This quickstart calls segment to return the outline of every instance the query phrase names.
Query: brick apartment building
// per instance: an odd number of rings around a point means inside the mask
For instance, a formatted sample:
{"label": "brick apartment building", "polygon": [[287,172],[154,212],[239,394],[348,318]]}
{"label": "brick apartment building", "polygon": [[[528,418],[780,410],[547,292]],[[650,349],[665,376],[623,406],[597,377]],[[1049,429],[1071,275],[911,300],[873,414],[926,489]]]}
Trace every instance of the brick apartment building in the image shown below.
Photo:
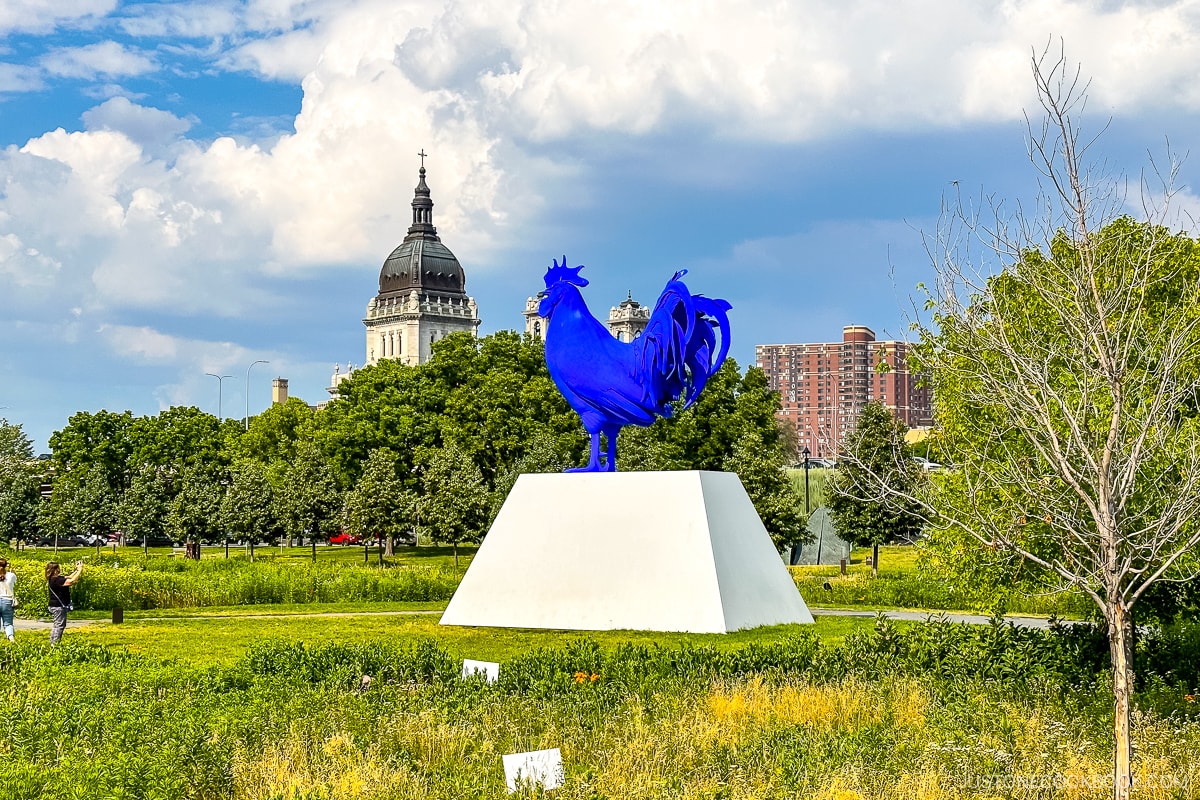
{"label": "brick apartment building", "polygon": [[[874,332],[866,326],[846,326],[841,342],[767,345],[756,345],[756,364],[765,372],[773,389],[780,392],[782,401],[781,418],[796,425],[801,449],[807,446],[814,457],[830,457],[835,455],[837,444],[855,425],[861,408],[872,400],[880,400],[909,428],[930,426],[932,419],[929,388],[917,385],[917,376],[909,372],[906,359],[908,344],[901,341],[876,341]],[[880,372],[881,362],[889,366]]]}

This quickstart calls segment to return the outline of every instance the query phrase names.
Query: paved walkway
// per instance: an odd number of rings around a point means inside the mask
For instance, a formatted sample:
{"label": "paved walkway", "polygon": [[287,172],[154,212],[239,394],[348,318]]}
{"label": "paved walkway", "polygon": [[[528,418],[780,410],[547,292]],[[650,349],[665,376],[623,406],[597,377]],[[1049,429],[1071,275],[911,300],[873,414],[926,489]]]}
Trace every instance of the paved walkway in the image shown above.
{"label": "paved walkway", "polygon": [[[811,612],[816,616],[876,617],[880,612],[890,619],[910,621],[924,621],[932,617],[936,619],[944,618],[949,622],[980,625],[990,624],[989,616],[944,612],[908,611],[900,610],[872,611],[848,609],[811,608]],[[1049,629],[1049,620],[1045,618],[1006,615],[1003,620],[1017,627],[1044,629]],[[1065,623],[1074,624],[1073,620]]]}
{"label": "paved walkway", "polygon": [[[161,621],[203,619],[284,619],[298,617],[320,617],[324,618],[378,616],[403,616],[440,614],[442,610],[393,610],[385,611],[330,612],[275,614],[268,613],[231,615],[199,614],[180,616],[144,617],[128,618],[129,622]],[[956,623],[982,625],[990,624],[989,616],[960,613],[894,610],[878,611],[852,609],[810,608],[814,616],[829,616],[873,618],[881,613],[890,619],[906,621],[924,621],[931,617]],[[1004,620],[1018,627],[1044,629],[1049,627],[1048,619],[1039,617],[1005,616]],[[49,630],[51,623],[47,620],[18,619],[14,622],[17,630]],[[106,619],[80,619],[68,621],[68,627],[74,628],[92,625],[112,625],[111,621]]]}

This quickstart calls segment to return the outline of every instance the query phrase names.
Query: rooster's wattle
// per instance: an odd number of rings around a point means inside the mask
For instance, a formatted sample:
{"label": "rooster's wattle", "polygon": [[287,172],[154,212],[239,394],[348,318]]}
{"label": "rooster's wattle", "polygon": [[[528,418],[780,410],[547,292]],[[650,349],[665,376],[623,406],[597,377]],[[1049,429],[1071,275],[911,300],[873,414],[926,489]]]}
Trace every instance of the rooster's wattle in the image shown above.
{"label": "rooster's wattle", "polygon": [[[578,274],[583,267],[567,268],[565,256],[561,265],[556,260],[545,276],[545,291],[540,294],[539,315],[547,319],[545,352],[550,375],[567,402],[580,416],[592,440],[588,465],[571,471],[616,471],[617,436],[624,425],[651,425],[658,416],[668,417],[693,403],[713,373],[722,365],[729,348],[728,302],[692,294],[680,279],[687,271],[677,272],[665,287],[641,336],[630,342],[621,342],[590,313],[579,290],[589,282]],[[607,457],[601,461],[600,434],[607,438]]]}

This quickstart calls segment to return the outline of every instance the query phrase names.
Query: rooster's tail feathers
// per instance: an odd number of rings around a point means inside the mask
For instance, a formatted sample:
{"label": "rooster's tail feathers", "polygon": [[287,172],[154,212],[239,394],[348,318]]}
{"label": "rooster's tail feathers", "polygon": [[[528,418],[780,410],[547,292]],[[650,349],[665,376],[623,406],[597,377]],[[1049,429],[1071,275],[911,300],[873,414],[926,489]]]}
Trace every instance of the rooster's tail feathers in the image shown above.
{"label": "rooster's tail feathers", "polygon": [[637,341],[640,348],[638,364],[650,404],[662,415],[670,416],[673,402],[683,399],[683,409],[691,405],[726,358],[730,344],[730,329],[727,312],[733,307],[726,301],[692,294],[679,279],[687,272],[681,269],[668,283],[657,303],[646,329]]}

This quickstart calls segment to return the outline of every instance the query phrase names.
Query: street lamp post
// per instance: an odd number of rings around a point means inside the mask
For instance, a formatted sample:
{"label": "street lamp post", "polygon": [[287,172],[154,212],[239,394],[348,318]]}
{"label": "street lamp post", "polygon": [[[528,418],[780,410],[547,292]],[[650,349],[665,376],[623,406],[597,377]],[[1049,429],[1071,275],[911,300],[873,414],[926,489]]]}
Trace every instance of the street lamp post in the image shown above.
{"label": "street lamp post", "polygon": [[[806,445],[801,452],[804,458],[803,464],[805,477],[805,499],[806,521],[810,514],[810,488],[809,479],[810,461],[811,451]],[[824,536],[818,535],[816,562],[818,567],[821,563],[822,540]]]}
{"label": "street lamp post", "polygon": [[223,420],[222,413],[223,380],[233,377],[226,375],[220,375],[213,373],[204,373],[208,376],[211,376],[218,379],[219,383],[218,400],[218,418],[219,422]]}
{"label": "street lamp post", "polygon": [[266,364],[270,362],[266,360],[256,360],[248,366],[246,376],[246,405],[245,430],[248,430],[249,426],[249,415],[250,411],[249,394],[249,381],[251,368],[259,363]]}

